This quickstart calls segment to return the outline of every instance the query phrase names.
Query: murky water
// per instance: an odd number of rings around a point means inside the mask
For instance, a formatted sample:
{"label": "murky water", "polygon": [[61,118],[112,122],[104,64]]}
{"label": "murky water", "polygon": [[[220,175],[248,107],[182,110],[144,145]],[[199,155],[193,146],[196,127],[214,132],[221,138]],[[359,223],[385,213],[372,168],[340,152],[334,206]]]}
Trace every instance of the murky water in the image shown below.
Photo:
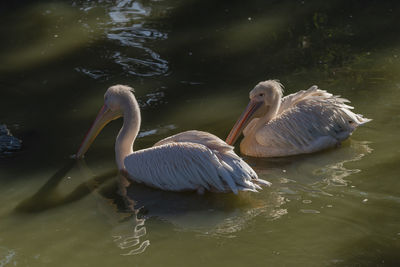
{"label": "murky water", "polygon": [[[6,123],[14,134],[23,140],[23,150],[0,161],[0,266],[341,266],[397,266],[400,262],[400,186],[399,182],[400,72],[399,4],[395,2],[353,1],[251,1],[107,1],[22,1],[0,5],[0,63],[0,123]],[[133,85],[142,109],[142,127],[134,149],[149,147],[161,138],[189,129],[205,130],[224,138],[248,101],[248,92],[258,81],[271,78],[280,79],[288,94],[315,84],[331,92],[350,99],[358,112],[374,120],[358,130],[339,148],[309,155],[274,159],[246,159],[262,178],[272,182],[273,186],[258,194],[220,194],[168,193],[138,185],[129,187],[128,195],[136,202],[136,212],[128,212],[117,190],[113,146],[121,121],[116,121],[106,127],[90,149],[84,163],[70,160],[101,105],[104,92],[110,85],[118,83]]]}

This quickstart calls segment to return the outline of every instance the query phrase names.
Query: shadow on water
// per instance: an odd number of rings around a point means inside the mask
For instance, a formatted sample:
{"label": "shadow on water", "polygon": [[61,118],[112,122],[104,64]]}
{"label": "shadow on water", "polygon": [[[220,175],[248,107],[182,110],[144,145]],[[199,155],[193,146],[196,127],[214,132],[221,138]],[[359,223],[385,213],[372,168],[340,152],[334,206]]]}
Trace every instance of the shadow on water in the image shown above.
{"label": "shadow on water", "polygon": [[[193,128],[210,131],[223,138],[236,119],[235,110],[244,103],[249,88],[261,79],[278,78],[287,86],[286,93],[305,88],[315,82],[323,88],[349,98],[365,108],[359,112],[375,120],[359,133],[363,140],[381,140],[383,132],[396,130],[397,106],[392,105],[396,90],[382,91],[382,80],[397,80],[398,73],[399,23],[397,23],[400,6],[398,1],[355,0],[311,1],[274,1],[256,0],[244,3],[238,0],[149,1],[145,0],[95,1],[4,1],[0,5],[1,36],[6,37],[1,44],[0,86],[2,90],[0,113],[5,115],[6,123],[20,125],[25,148],[14,162],[8,161],[1,165],[10,174],[19,168],[47,173],[49,164],[66,153],[78,140],[97,109],[105,88],[114,83],[124,83],[134,86],[142,101],[144,122],[138,147],[146,147],[158,139],[179,131]],[[62,185],[68,173],[76,167],[75,161],[56,163],[63,166],[35,193],[15,206],[15,213],[40,219],[23,229],[7,230],[3,243],[11,247],[17,235],[26,238],[15,246],[17,254],[29,254],[31,248],[23,248],[23,244],[33,241],[39,225],[45,224],[49,229],[42,238],[59,228],[58,219],[75,203],[81,213],[74,212],[79,219],[72,231],[90,231],[94,219],[104,219],[115,243],[125,255],[141,254],[159,235],[169,235],[177,230],[203,235],[244,236],[253,230],[259,237],[239,247],[239,240],[230,243],[238,249],[253,250],[266,246],[265,239],[277,244],[287,235],[286,220],[294,228],[301,227],[301,212],[320,211],[320,215],[328,214],[325,204],[339,208],[330,210],[341,223],[334,223],[318,245],[332,249],[333,261],[325,264],[344,266],[396,264],[399,236],[396,221],[399,201],[395,185],[398,169],[394,143],[399,140],[393,137],[392,154],[380,152],[364,158],[371,151],[370,146],[379,152],[379,145],[351,140],[338,149],[307,155],[277,159],[246,159],[261,177],[271,181],[274,186],[257,194],[204,194],[165,192],[132,183],[127,189],[127,196],[135,202],[134,210],[126,209],[126,202],[119,192],[117,170],[112,170],[99,175],[83,175],[88,179],[67,191],[72,183]],[[163,251],[184,244],[188,249],[180,251],[177,258],[189,256],[192,243],[198,243],[193,235],[164,246],[162,242],[153,247]],[[286,233],[276,239],[261,235],[266,221],[284,217],[271,230]],[[301,228],[307,238],[317,230],[330,225],[316,216],[311,232]],[[4,181],[36,177],[15,172],[16,176],[2,177]],[[350,232],[360,226],[365,237],[350,238]],[[173,231],[161,232],[155,224],[173,225]],[[110,149],[109,139],[97,145],[101,152]],[[294,235],[281,245],[285,248],[301,237]],[[61,251],[72,252],[60,248],[50,259],[61,261]],[[229,248],[227,255],[234,260],[243,259],[244,254],[233,255]],[[336,236],[343,240],[339,248],[329,240]],[[258,262],[267,258],[264,251],[253,258]],[[300,245],[305,256],[315,252]],[[2,195],[7,199],[7,193],[14,192],[10,185]],[[373,109],[370,104],[376,100],[381,109]],[[284,264],[283,257],[295,255],[295,249],[278,260]],[[345,235],[333,227],[350,229]],[[0,254],[12,254],[14,250],[7,251],[0,247]],[[254,229],[239,232],[254,222]],[[13,198],[26,198],[25,190]],[[90,251],[82,250],[82,257],[90,257]],[[97,203],[93,214],[86,209]],[[106,233],[92,232],[109,240]],[[104,157],[98,156],[96,163],[105,162]],[[385,130],[373,125],[380,121]],[[203,251],[211,255],[208,245]],[[65,123],[75,126],[66,129]],[[212,95],[221,96],[211,101]],[[218,262],[214,256],[209,262]],[[54,222],[47,220],[54,215]]]}
{"label": "shadow on water", "polygon": [[[70,160],[63,167],[56,171],[40,189],[30,197],[22,201],[15,207],[14,212],[21,214],[39,214],[46,211],[59,208],[81,200],[96,191],[95,197],[98,209],[112,227],[112,238],[116,245],[123,250],[123,255],[134,255],[142,253],[150,244],[149,240],[142,240],[147,232],[145,221],[151,218],[156,221],[165,222],[183,231],[193,231],[206,235],[229,236],[242,229],[256,216],[263,214],[272,219],[278,218],[285,213],[278,210],[284,202],[279,195],[272,192],[267,198],[257,197],[245,192],[237,196],[233,194],[206,193],[202,196],[194,192],[168,192],[148,187],[141,184],[132,183],[126,187],[126,191],[121,190],[121,180],[117,170],[111,170],[99,175],[90,175],[90,179],[76,186],[68,194],[59,194],[57,190],[62,181],[66,179],[68,173],[74,168],[78,168],[86,174],[91,172],[84,163]],[[117,181],[112,181],[115,177]]]}
{"label": "shadow on water", "polygon": [[[308,193],[312,195],[328,195],[332,187],[340,187],[347,186],[348,182],[345,178],[353,173],[360,171],[343,166],[350,162],[359,160],[372,150],[366,142],[352,140],[344,143],[343,147],[339,149],[333,149],[309,155],[270,159],[246,158],[249,164],[256,170],[260,177],[272,181],[273,185],[271,189],[265,189],[261,194],[242,193],[238,196],[231,194],[222,194],[208,193],[201,195],[191,192],[168,192],[151,188],[141,184],[132,183],[126,189],[126,193],[121,195],[121,188],[119,176],[117,170],[111,170],[99,175],[92,175],[90,170],[83,162],[69,161],[61,168],[32,196],[18,204],[14,211],[21,213],[37,213],[67,205],[80,200],[94,192],[97,191],[98,208],[118,229],[123,229],[124,235],[129,241],[128,229],[132,230],[132,225],[136,225],[133,235],[138,235],[143,232],[145,221],[150,218],[167,222],[182,230],[187,230],[214,235],[231,235],[244,228],[252,219],[261,215],[268,220],[274,220],[288,213],[285,207],[286,201]],[[57,193],[57,188],[61,182],[74,167],[78,167],[90,179],[76,186],[70,193],[62,195]],[[123,247],[128,243],[117,230],[116,235],[116,242]],[[118,179],[108,184],[113,177]],[[132,240],[132,244],[136,244],[137,239]],[[130,202],[135,204],[129,208]]]}
{"label": "shadow on water", "polygon": [[56,190],[61,181],[65,178],[67,174],[76,164],[76,160],[70,160],[67,164],[60,169],[53,175],[50,178],[34,195],[22,201],[16,206],[15,211],[19,212],[34,213],[41,212],[53,208],[69,204],[79,200],[90,194],[104,183],[116,175],[117,171],[114,170],[94,177],[87,181],[79,185],[72,191],[66,195],[62,196],[58,195]]}
{"label": "shadow on water", "polygon": [[[112,183],[110,187],[104,187],[100,193],[102,201],[99,208],[113,227],[113,235],[112,233],[113,242],[124,252],[120,254],[125,256],[143,253],[150,244],[150,240],[139,241],[146,234],[145,219],[137,217],[139,210],[131,209],[123,195],[117,194],[117,188],[116,183]],[[24,213],[35,214],[67,205],[80,200],[97,190],[109,180],[118,176],[118,170],[111,170],[100,175],[96,175],[75,187],[71,192],[65,195],[61,195],[57,194],[57,188],[60,183],[66,176],[77,164],[80,168],[84,162],[78,162],[74,160],[70,160],[66,165],[61,168],[32,196],[22,201],[16,206],[14,211],[18,213]]]}

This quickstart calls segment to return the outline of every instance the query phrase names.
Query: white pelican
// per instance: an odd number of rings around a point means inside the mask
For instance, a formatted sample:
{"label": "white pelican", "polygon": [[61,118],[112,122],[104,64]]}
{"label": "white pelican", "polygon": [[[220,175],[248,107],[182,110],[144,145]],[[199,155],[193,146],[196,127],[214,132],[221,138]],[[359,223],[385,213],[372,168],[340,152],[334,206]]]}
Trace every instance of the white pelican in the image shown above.
{"label": "white pelican", "polygon": [[122,85],[114,85],[107,90],[104,97],[104,104],[76,154],[76,158],[82,158],[97,135],[107,123],[123,115],[123,125],[116,139],[115,148],[116,162],[120,171],[133,181],[164,190],[173,191],[186,191],[195,190],[200,194],[206,190],[217,192],[226,192],[251,191],[256,192],[263,186],[270,186],[269,182],[259,179],[252,168],[233,152],[233,148],[217,137],[209,133],[198,131],[189,131],[177,134],[157,142],[153,147],[133,152],[133,144],[140,128],[141,119],[139,106],[132,92],[132,88]]}
{"label": "white pelican", "polygon": [[256,85],[249,95],[250,101],[246,109],[232,128],[226,140],[227,144],[233,145],[242,132],[244,137],[240,144],[240,150],[243,154],[255,157],[276,157],[315,152],[320,150],[339,145],[341,141],[349,137],[356,127],[371,120],[352,112],[353,107],[345,104],[348,100],[319,89],[315,85],[308,89],[300,91],[282,98],[283,94],[282,84],[275,80],[267,80]]}

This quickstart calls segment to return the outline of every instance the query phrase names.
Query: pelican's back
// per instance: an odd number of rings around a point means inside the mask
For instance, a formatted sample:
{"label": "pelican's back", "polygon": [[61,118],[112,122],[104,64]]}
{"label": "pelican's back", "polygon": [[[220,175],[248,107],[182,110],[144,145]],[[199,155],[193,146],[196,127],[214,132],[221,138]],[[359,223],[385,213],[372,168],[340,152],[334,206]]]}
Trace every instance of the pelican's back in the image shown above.
{"label": "pelican's back", "polygon": [[164,139],[156,143],[153,147],[135,152],[125,158],[125,167],[133,180],[146,184],[150,186],[170,191],[185,191],[196,190],[201,192],[205,190],[210,191],[221,192],[256,191],[261,189],[260,185],[269,186],[269,182],[259,179],[253,169],[249,166],[239,157],[233,152],[233,148],[217,137],[208,133],[196,131],[187,131]]}
{"label": "pelican's back", "polygon": [[316,85],[310,88],[287,96],[283,98],[277,116],[268,123],[256,133],[256,141],[263,146],[257,149],[268,149],[268,152],[260,151],[259,153],[268,153],[268,156],[276,156],[291,155],[303,153],[309,153],[337,145],[342,141],[349,137],[356,127],[370,121],[359,114],[356,114],[351,111],[352,107],[346,104],[350,101],[339,96],[335,96],[323,90],[318,89]]}
{"label": "pelican's back", "polygon": [[207,132],[199,131],[195,130],[191,130],[180,133],[174,135],[163,139],[157,142],[154,146],[157,146],[170,143],[183,142],[189,142],[194,143],[201,144],[207,147],[212,150],[215,150],[221,153],[233,151],[233,146],[228,145],[228,144],[216,136]]}

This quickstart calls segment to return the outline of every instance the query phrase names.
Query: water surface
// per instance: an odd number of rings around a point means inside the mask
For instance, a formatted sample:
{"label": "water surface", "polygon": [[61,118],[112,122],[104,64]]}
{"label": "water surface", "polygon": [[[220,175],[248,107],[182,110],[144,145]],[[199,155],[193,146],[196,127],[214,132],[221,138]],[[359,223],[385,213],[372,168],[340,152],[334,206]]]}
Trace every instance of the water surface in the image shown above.
{"label": "water surface", "polygon": [[[0,5],[0,33],[2,37],[0,56],[0,118],[23,143],[23,150],[0,161],[0,266],[112,266],[116,265],[155,266],[394,266],[399,264],[400,236],[399,154],[400,104],[400,50],[399,25],[400,5],[394,1],[377,2],[373,1],[215,1],[102,1],[22,1]],[[104,91],[111,85],[118,83],[133,86],[142,110],[142,127],[133,149],[144,148],[169,135],[192,129],[208,131],[224,139],[248,101],[248,93],[258,81],[278,78],[285,86],[285,95],[314,85],[351,100],[356,112],[374,120],[356,131],[341,147],[308,155],[270,159],[244,158],[261,177],[274,184],[260,193],[220,194],[169,193],[137,185],[129,187],[128,194],[136,203],[135,212],[128,211],[118,191],[113,145],[122,120],[109,124],[98,137],[82,163],[71,159],[102,103]]]}

